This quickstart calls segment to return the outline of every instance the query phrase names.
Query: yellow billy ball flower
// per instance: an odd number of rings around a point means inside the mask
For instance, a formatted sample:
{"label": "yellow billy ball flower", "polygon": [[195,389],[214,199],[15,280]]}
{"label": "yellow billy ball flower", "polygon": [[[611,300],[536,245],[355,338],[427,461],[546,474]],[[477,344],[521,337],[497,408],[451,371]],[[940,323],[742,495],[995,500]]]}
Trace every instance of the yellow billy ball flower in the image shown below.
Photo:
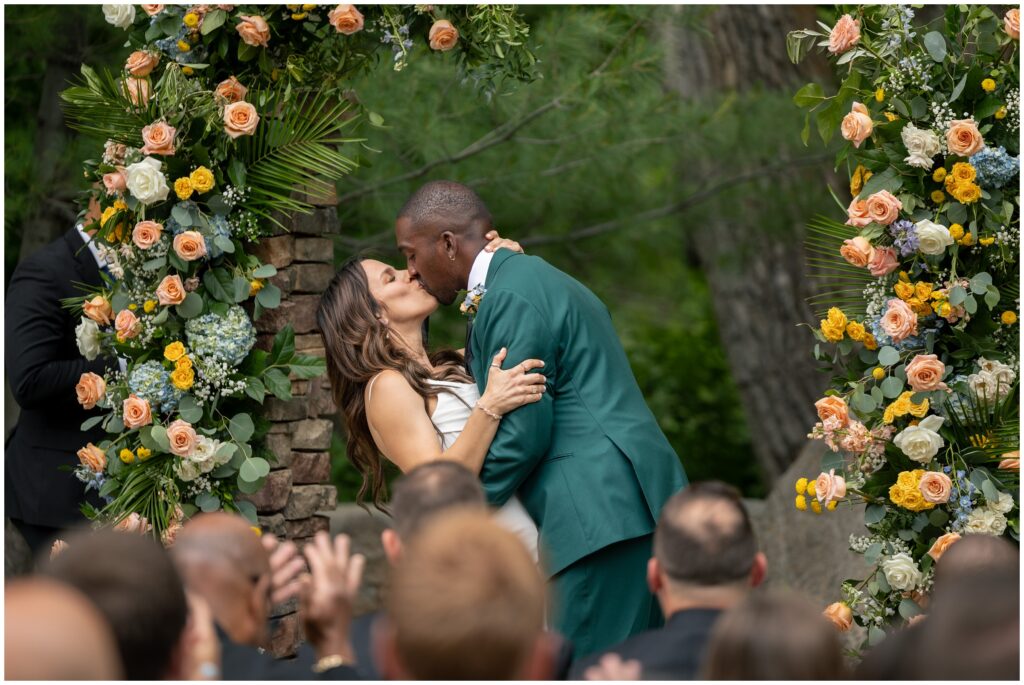
{"label": "yellow billy ball flower", "polygon": [[963,238],[959,241],[961,245],[968,246],[972,245],[974,241],[973,235],[970,231],[964,234]]}
{"label": "yellow billy ball flower", "polygon": [[953,223],[949,228],[950,236],[955,240],[960,240],[964,235],[964,230],[961,224],[957,223]]}
{"label": "yellow billy ball flower", "polygon": [[814,480],[809,480],[807,486],[807,495],[810,497],[814,497],[816,494],[816,484]]}
{"label": "yellow billy ball flower", "polygon": [[810,505],[812,510],[816,514],[821,514],[822,510],[821,506],[818,500],[814,499],[815,500],[811,500]]}
{"label": "yellow billy ball flower", "polygon": [[175,388],[182,390],[187,390],[191,388],[194,382],[194,371],[190,368],[179,368],[181,367],[175,369],[175,371],[171,373],[171,381]]}
{"label": "yellow billy ball flower", "polygon": [[250,526],[250,528],[256,536],[262,536],[262,531],[260,527],[256,526]]}
{"label": "yellow billy ball flower", "polygon": [[134,452],[131,449],[123,448],[119,453],[119,457],[122,462],[126,464],[134,463],[136,457]]}
{"label": "yellow billy ball flower", "polygon": [[796,481],[795,486],[796,491],[798,495],[804,495],[806,492],[808,482],[807,478],[802,477]]}
{"label": "yellow billy ball flower", "polygon": [[300,6],[299,4],[286,4],[286,8],[293,11],[298,10]]}
{"label": "yellow billy ball flower", "polygon": [[155,300],[146,300],[143,305],[143,309],[145,313],[150,313],[154,311],[156,307],[157,303]]}
{"label": "yellow billy ball flower", "polygon": [[875,367],[872,371],[872,376],[876,381],[880,381],[884,379],[886,375],[885,370],[881,367]]}
{"label": "yellow billy ball flower", "polygon": [[985,78],[981,83],[982,89],[986,92],[993,92],[996,88],[996,82],[990,78]]}
{"label": "yellow billy ball flower", "polygon": [[936,204],[940,204],[944,202],[947,196],[940,190],[934,190],[930,196],[932,201]]}
{"label": "yellow billy ball flower", "polygon": [[184,25],[190,28],[195,28],[199,23],[199,15],[194,12],[189,12],[184,15],[183,20]]}
{"label": "yellow billy ball flower", "polygon": [[874,95],[876,102],[880,103],[884,101],[885,97],[885,92],[883,88],[879,87],[876,90]]}
{"label": "yellow billy ball flower", "polygon": [[995,112],[994,117],[998,120],[1004,119],[1007,115],[1007,110],[1006,105],[1002,106]]}
{"label": "yellow billy ball flower", "polygon": [[939,167],[932,173],[932,179],[936,182],[942,183],[946,177],[947,173],[946,169],[943,167]]}
{"label": "yellow billy ball flower", "polygon": [[798,495],[795,499],[795,506],[797,510],[803,511],[807,511],[807,501],[805,497]]}
{"label": "yellow billy ball flower", "polygon": [[215,181],[213,174],[208,168],[201,166],[190,173],[189,180],[191,185],[197,192],[202,193],[207,192],[213,188]]}
{"label": "yellow billy ball flower", "polygon": [[128,309],[132,311],[136,311],[138,307],[137,304],[133,303],[132,303],[128,305]]}
{"label": "yellow billy ball flower", "polygon": [[185,349],[183,343],[179,341],[175,341],[166,346],[163,353],[165,359],[172,362],[175,362],[185,355]]}
{"label": "yellow billy ball flower", "polygon": [[877,350],[878,346],[877,342],[874,336],[870,333],[866,333],[863,343],[866,349],[871,350]]}
{"label": "yellow billy ball flower", "polygon": [[264,288],[264,284],[262,279],[254,279],[250,281],[250,287],[249,296],[253,297],[260,291]]}
{"label": "yellow billy ball flower", "polygon": [[304,19],[309,15],[305,11],[300,13],[295,13],[291,15],[291,19],[296,21],[300,21]]}
{"label": "yellow billy ball flower", "polygon": [[863,188],[864,183],[868,181],[872,175],[872,172],[868,171],[863,165],[858,165],[855,169],[851,177],[850,186],[851,195],[854,197],[858,196]]}
{"label": "yellow billy ball flower", "polygon": [[191,370],[193,366],[192,360],[187,356],[183,356],[175,362],[175,366],[176,370]]}
{"label": "yellow billy ball flower", "polygon": [[140,461],[144,461],[152,456],[152,451],[141,445],[136,451],[137,456]]}
{"label": "yellow billy ball flower", "polygon": [[182,71],[183,75],[188,76],[190,76],[194,74],[194,70],[193,68],[188,66],[183,66]]}
{"label": "yellow billy ball flower", "polygon": [[103,210],[100,221],[101,227],[105,227],[107,223],[118,211],[115,207],[111,206]]}
{"label": "yellow billy ball flower", "polygon": [[192,48],[189,42],[182,40],[178,40],[176,45],[180,52],[190,52]]}
{"label": "yellow billy ball flower", "polygon": [[885,111],[884,115],[890,123],[891,122],[895,121],[900,118],[894,113],[889,111]]}
{"label": "yellow billy ball flower", "polygon": [[850,339],[857,342],[863,341],[865,334],[865,330],[863,324],[851,320],[846,327],[846,332]]}
{"label": "yellow billy ball flower", "polygon": [[953,167],[951,172],[954,178],[959,182],[973,182],[976,177],[976,170],[970,163],[958,162]]}
{"label": "yellow billy ball flower", "polygon": [[193,193],[193,189],[190,181],[188,177],[180,177],[174,183],[174,189],[178,198],[183,201],[189,199]]}
{"label": "yellow billy ball flower", "polygon": [[1000,319],[1003,324],[1008,325],[1014,325],[1017,321],[1017,315],[1012,311],[1004,311],[1001,315]]}
{"label": "yellow billy ball flower", "polygon": [[995,238],[990,236],[991,237],[980,238],[978,241],[980,245],[986,246],[990,246],[995,243]]}
{"label": "yellow billy ball flower", "polygon": [[838,500],[833,500],[828,503],[827,508],[829,511],[833,511],[837,508],[838,504]]}

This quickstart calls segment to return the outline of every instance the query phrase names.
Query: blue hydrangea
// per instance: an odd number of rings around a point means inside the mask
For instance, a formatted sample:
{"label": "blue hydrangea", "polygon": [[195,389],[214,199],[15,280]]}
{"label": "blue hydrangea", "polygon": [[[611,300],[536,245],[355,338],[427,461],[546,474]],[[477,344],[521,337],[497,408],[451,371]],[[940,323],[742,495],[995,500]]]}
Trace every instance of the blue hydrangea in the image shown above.
{"label": "blue hydrangea", "polygon": [[204,239],[209,257],[215,259],[223,255],[224,251],[216,245],[214,239],[218,236],[230,238],[230,226],[225,217],[219,215],[215,215],[210,218],[210,223],[209,238],[204,235]]}
{"label": "blue hydrangea", "polygon": [[894,221],[887,229],[894,239],[894,244],[900,252],[901,256],[909,256],[917,251],[919,242],[916,231],[916,225],[912,222],[905,219]]}
{"label": "blue hydrangea", "polygon": [[[203,63],[207,56],[207,51],[202,43],[191,43],[188,40],[188,30],[183,26],[177,35],[168,37],[155,42],[156,47],[169,58],[180,64],[190,64]],[[178,46],[178,42],[183,40],[191,45],[189,51],[181,51]]]}
{"label": "blue hydrangea", "polygon": [[988,188],[1001,188],[1013,179],[1019,172],[1019,159],[1009,155],[1002,145],[998,149],[986,148],[970,157],[969,161],[976,171],[976,180],[978,185]]}
{"label": "blue hydrangea", "polygon": [[128,380],[129,389],[134,394],[141,398],[149,401],[151,406],[164,413],[175,411],[178,402],[184,393],[172,385],[169,373],[159,361],[151,360],[138,365],[131,373]]}
{"label": "blue hydrangea", "polygon": [[239,305],[233,305],[228,310],[227,314],[223,316],[213,312],[189,320],[184,324],[189,348],[200,357],[215,359],[236,366],[244,359],[255,343],[256,339],[256,331],[245,311]]}

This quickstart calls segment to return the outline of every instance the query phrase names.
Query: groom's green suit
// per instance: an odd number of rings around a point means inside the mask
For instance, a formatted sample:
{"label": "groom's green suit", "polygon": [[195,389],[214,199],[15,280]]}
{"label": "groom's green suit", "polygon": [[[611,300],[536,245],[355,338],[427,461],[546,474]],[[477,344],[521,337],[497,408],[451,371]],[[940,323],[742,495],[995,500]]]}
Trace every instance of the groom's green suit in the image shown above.
{"label": "groom's green suit", "polygon": [[542,562],[552,581],[555,598],[552,624],[575,643],[577,657],[598,651],[656,623],[660,614],[644,584],[652,531],[664,502],[688,482],[679,461],[645,402],[604,304],[582,284],[540,259],[502,249],[491,260],[469,344],[472,370],[482,393],[491,359],[503,347],[508,347],[505,369],[529,357],[543,360],[548,389],[540,402],[523,406],[504,417],[483,466],[481,478],[491,503],[501,505],[516,493],[539,527]]}

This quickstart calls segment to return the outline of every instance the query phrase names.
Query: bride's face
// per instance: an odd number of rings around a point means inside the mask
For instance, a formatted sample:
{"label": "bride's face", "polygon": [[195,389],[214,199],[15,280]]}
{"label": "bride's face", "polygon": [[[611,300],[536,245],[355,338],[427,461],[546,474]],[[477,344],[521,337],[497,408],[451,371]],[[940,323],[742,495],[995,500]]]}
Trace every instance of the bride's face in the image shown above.
{"label": "bride's face", "polygon": [[366,274],[371,293],[376,300],[383,305],[389,325],[410,323],[419,324],[438,308],[440,302],[423,288],[419,281],[410,278],[407,270],[397,270],[388,264],[367,258],[360,263]]}

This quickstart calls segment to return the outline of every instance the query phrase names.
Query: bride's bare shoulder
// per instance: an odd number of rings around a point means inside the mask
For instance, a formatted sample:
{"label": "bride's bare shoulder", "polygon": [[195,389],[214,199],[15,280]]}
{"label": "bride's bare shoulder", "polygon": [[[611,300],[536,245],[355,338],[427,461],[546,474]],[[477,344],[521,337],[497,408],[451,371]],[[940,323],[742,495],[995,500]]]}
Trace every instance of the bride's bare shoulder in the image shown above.
{"label": "bride's bare shoulder", "polygon": [[397,395],[403,395],[409,392],[416,392],[402,373],[393,369],[387,369],[380,372],[369,381],[363,393],[368,405],[372,398],[378,398],[383,397],[388,398]]}

